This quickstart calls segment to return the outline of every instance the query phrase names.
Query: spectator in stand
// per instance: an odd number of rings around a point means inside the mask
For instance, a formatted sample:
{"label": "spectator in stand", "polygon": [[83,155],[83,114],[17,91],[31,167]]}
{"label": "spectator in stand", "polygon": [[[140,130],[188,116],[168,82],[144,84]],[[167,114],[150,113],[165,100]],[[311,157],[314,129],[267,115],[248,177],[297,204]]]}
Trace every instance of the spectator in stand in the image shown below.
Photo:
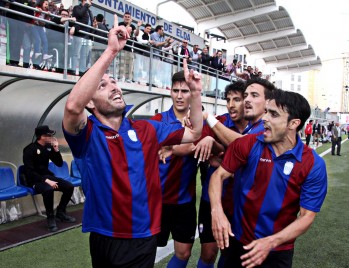
{"label": "spectator in stand", "polygon": [[163,60],[164,61],[169,63],[173,63],[174,61],[174,55],[177,55],[178,53],[178,47],[179,45],[177,41],[172,42],[174,43],[168,43],[164,46],[162,47],[162,51],[164,51],[164,56],[165,56]]}
{"label": "spectator in stand", "polygon": [[238,59],[234,59],[232,63],[227,65],[226,68],[225,76],[228,78],[231,78],[236,77],[237,60]]}
{"label": "spectator in stand", "polygon": [[139,30],[139,35],[137,37],[137,41],[142,44],[147,45],[151,45],[155,42],[152,40],[151,39],[150,34],[152,29],[151,24],[146,24],[143,31],[141,30]]}
{"label": "spectator in stand", "polygon": [[249,79],[252,78],[254,70],[252,70],[254,69],[250,66],[247,67],[247,72],[249,76]]}
{"label": "spectator in stand", "polygon": [[[139,22],[137,25],[137,29],[132,23],[132,18],[130,13],[129,12],[125,12],[123,16],[123,21],[118,24],[120,26],[131,27],[130,39],[135,40],[139,34],[139,27],[141,26],[138,24],[143,22]],[[131,47],[132,47],[134,43],[130,40],[127,40],[126,46],[125,46],[124,50],[127,51],[131,51]]]}
{"label": "spectator in stand", "polygon": [[190,56],[190,53],[188,47],[188,41],[183,39],[182,44],[179,48],[178,54],[187,59],[188,63],[191,63],[192,59]]}
{"label": "spectator in stand", "polygon": [[203,65],[202,68],[204,70],[208,70],[208,66],[209,67],[211,66],[211,62],[213,58],[213,57],[209,55],[208,50],[207,46],[206,48],[205,46],[202,50],[201,57],[201,64]]}
{"label": "spectator in stand", "polygon": [[263,75],[261,71],[258,71],[258,77],[262,78],[262,74]]}
{"label": "spectator in stand", "polygon": [[[230,69],[230,75],[232,79],[236,79],[239,78],[243,80],[245,80],[246,76],[242,73],[240,72],[241,66],[241,61],[238,61],[235,59],[234,58],[232,66],[227,65],[227,72],[228,74]],[[234,63],[236,64],[234,67]]]}
{"label": "spectator in stand", "polygon": [[199,52],[199,47],[198,45],[194,45],[193,48],[192,52],[191,50],[189,57],[190,55],[191,61],[191,65],[194,70],[199,70],[199,64],[201,61],[201,54]]}
{"label": "spectator in stand", "polygon": [[254,78],[259,77],[258,73],[258,69],[256,66],[255,69],[252,69],[250,74],[250,78]]}
{"label": "spectator in stand", "polygon": [[118,24],[120,26],[131,27],[130,39],[135,39],[139,34],[139,26],[136,28],[132,23],[132,18],[130,13],[129,12],[125,12],[123,16],[123,21]]}
{"label": "spectator in stand", "polygon": [[[104,20],[104,16],[101,14],[97,14],[97,15],[94,20],[93,27],[97,29],[105,31],[106,32],[96,31],[93,33],[96,35],[98,35],[105,38],[108,38],[108,34],[109,30],[107,26],[105,25]],[[107,44],[107,40],[102,39],[95,37],[94,38],[93,40],[100,43]]]}
{"label": "spectator in stand", "polygon": [[[32,24],[32,19],[28,19],[28,23],[24,23],[24,33],[22,45],[23,51],[23,68],[30,68],[30,55],[32,47],[33,42],[34,43],[33,39],[32,30],[33,25]],[[36,0],[31,0],[26,4],[30,7],[35,7],[36,5]],[[34,16],[34,11],[27,9],[26,12],[29,16],[30,15]]]}
{"label": "spectator in stand", "polygon": [[[25,31],[30,29],[30,25],[29,27],[27,23],[31,22],[31,19],[22,16],[11,12],[7,12],[8,24],[8,42],[9,48],[7,51],[8,55],[7,56],[9,59],[8,63],[9,65],[18,67],[19,62],[20,58],[20,52],[22,44],[30,47],[31,43],[28,43],[28,40],[25,40],[24,33]],[[33,11],[23,7],[10,3],[8,8],[11,10],[16,11],[30,15],[34,15]],[[30,0],[16,0],[10,1],[30,6],[33,6]],[[29,53],[26,62],[27,63],[26,67],[29,67]],[[30,49],[26,51],[30,51]]]}
{"label": "spectator in stand", "polygon": [[58,15],[59,13],[59,9],[56,4],[55,2],[51,1],[50,3],[49,1],[48,10],[51,14]]}
{"label": "spectator in stand", "polygon": [[[58,66],[55,66],[55,71],[59,72],[63,72],[64,64],[64,57],[69,55],[68,54],[64,55],[64,49],[65,43],[64,28],[52,25],[50,25],[50,29],[47,33],[49,47],[49,51],[53,53],[53,49],[57,49],[58,53]],[[69,27],[73,27],[74,23],[77,19],[69,16],[69,11],[66,9],[60,9],[59,12],[59,16],[61,17],[52,17],[52,21],[56,23],[57,24],[64,25],[68,20],[69,24]]]}
{"label": "spectator in stand", "polygon": [[239,77],[244,80],[246,81],[250,79],[249,73],[247,69],[248,68],[245,68],[242,73],[239,74]]}
{"label": "spectator in stand", "polygon": [[[59,7],[58,14],[60,14],[60,10],[65,9],[63,3],[61,2]],[[68,9],[68,11],[69,11],[69,10]],[[70,14],[69,13],[69,15],[70,15]]]}
{"label": "spectator in stand", "polygon": [[309,146],[310,140],[312,135],[313,129],[313,120],[309,120],[309,122],[306,126],[305,130],[306,140],[306,145]]}
{"label": "spectator in stand", "polygon": [[[154,49],[154,54],[157,55],[161,55],[161,51],[163,46],[167,45],[168,43],[172,43],[174,40],[169,37],[165,38],[164,31],[164,29],[162,25],[158,25],[155,29],[155,32],[151,34],[151,40],[154,41],[152,45],[157,49],[155,51]],[[154,59],[158,59],[161,60],[161,57],[158,56],[154,56]]]}
{"label": "spectator in stand", "polygon": [[[71,29],[71,34],[74,33],[73,44],[72,70],[68,73],[78,75],[86,71],[87,67],[88,58],[87,57],[89,52],[88,43],[90,36],[80,31],[91,32],[91,29],[80,25],[77,25]],[[86,25],[93,26],[93,16],[92,12],[90,8],[93,0],[81,0],[81,4],[73,6],[72,17],[75,17],[77,22],[81,23]]]}
{"label": "spectator in stand", "polygon": [[[45,26],[45,22],[38,20],[34,19],[33,22],[32,32],[34,43],[34,57],[33,64],[34,68],[38,69],[40,68],[39,63],[40,56],[43,55],[42,60],[45,61],[52,58],[53,56],[52,54],[48,55],[48,43]],[[36,7],[39,11],[34,13],[35,17],[42,19],[49,20],[50,20],[50,16],[46,14],[41,12],[41,11],[48,12],[48,0],[41,0],[37,2],[37,6]],[[39,49],[42,48],[42,51]]]}
{"label": "spectator in stand", "polygon": [[211,67],[219,71],[224,72],[225,72],[225,69],[226,61],[222,56],[222,51],[220,50],[218,50],[216,54],[216,56],[214,56],[211,62]]}
{"label": "spectator in stand", "polygon": [[[137,37],[137,42],[141,44],[143,44],[142,45],[141,49],[145,50],[150,51],[150,46],[154,44],[155,41],[153,40],[151,40],[151,38],[150,34],[152,29],[151,24],[146,24],[143,31],[141,31],[140,29],[139,34]],[[144,55],[149,56],[149,53],[144,53]]]}

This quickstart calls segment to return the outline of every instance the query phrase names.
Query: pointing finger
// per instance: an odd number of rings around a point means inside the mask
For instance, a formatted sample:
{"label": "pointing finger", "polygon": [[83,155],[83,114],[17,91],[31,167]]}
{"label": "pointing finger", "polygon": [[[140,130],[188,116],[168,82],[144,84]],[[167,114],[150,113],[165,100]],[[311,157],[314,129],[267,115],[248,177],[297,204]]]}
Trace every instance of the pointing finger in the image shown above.
{"label": "pointing finger", "polygon": [[118,18],[116,14],[114,14],[114,26],[112,27],[117,28],[118,26]]}
{"label": "pointing finger", "polygon": [[183,58],[183,67],[184,75],[186,79],[189,77],[189,71],[187,63],[187,59],[185,58]]}

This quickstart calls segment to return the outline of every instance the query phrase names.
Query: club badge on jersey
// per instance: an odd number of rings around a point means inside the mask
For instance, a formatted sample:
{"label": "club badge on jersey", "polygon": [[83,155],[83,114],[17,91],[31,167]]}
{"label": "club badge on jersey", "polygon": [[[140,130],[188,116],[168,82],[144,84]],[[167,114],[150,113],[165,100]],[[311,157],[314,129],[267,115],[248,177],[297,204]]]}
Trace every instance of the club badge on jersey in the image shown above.
{"label": "club badge on jersey", "polygon": [[295,165],[291,162],[286,162],[284,168],[283,172],[284,172],[285,175],[289,175],[291,172],[294,166]]}

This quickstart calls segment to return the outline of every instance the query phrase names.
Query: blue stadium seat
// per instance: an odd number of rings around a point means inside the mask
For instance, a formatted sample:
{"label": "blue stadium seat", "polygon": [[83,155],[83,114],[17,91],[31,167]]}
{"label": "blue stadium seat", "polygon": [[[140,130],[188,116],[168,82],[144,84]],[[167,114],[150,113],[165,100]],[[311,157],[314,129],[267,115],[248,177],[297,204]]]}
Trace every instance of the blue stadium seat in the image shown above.
{"label": "blue stadium seat", "polygon": [[37,194],[34,189],[27,184],[26,178],[24,172],[24,165],[22,165],[18,167],[17,176],[17,185],[23,187],[25,187],[27,190],[31,195],[35,195]]}
{"label": "blue stadium seat", "polygon": [[81,178],[71,177],[70,174],[67,162],[65,161],[63,161],[63,166],[61,167],[56,166],[53,162],[50,162],[49,165],[49,170],[53,172],[56,177],[64,179],[70,182],[76,187],[81,186]]}
{"label": "blue stadium seat", "polygon": [[71,177],[77,178],[81,179],[81,174],[79,165],[79,161],[81,160],[73,159],[71,163],[71,170],[70,168],[71,172]]}
{"label": "blue stadium seat", "polygon": [[35,199],[35,197],[33,196],[37,195],[37,194],[34,188],[30,187],[27,183],[27,181],[24,172],[24,165],[22,165],[18,167],[17,176],[17,185],[27,189],[28,193],[30,193],[32,197],[33,202],[37,211],[39,216],[44,216],[42,213],[42,212],[39,205]]}
{"label": "blue stadium seat", "polygon": [[26,196],[28,193],[27,189],[23,187],[19,186],[18,187],[15,183],[14,175],[12,169],[9,167],[0,167],[0,201],[2,201],[21,197]]}

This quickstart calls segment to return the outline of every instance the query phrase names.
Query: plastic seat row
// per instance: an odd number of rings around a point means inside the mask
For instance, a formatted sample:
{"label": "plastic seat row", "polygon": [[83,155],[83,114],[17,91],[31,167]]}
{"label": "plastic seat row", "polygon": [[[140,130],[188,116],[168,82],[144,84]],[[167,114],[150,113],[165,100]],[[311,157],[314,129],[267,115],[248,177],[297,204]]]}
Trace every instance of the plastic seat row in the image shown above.
{"label": "plastic seat row", "polygon": [[[8,200],[25,196],[29,193],[33,198],[34,203],[39,214],[41,215],[41,212],[33,196],[37,194],[33,188],[28,186],[24,173],[24,165],[20,165],[18,169],[17,174],[17,184],[16,184],[13,172],[10,167],[0,167],[0,201]],[[77,164],[75,160],[72,160],[71,165],[71,174],[69,171],[68,165],[65,160],[62,167],[58,167],[52,162],[49,163],[49,168],[55,175],[55,176],[69,181],[76,187],[81,186],[81,178],[79,169]]]}

